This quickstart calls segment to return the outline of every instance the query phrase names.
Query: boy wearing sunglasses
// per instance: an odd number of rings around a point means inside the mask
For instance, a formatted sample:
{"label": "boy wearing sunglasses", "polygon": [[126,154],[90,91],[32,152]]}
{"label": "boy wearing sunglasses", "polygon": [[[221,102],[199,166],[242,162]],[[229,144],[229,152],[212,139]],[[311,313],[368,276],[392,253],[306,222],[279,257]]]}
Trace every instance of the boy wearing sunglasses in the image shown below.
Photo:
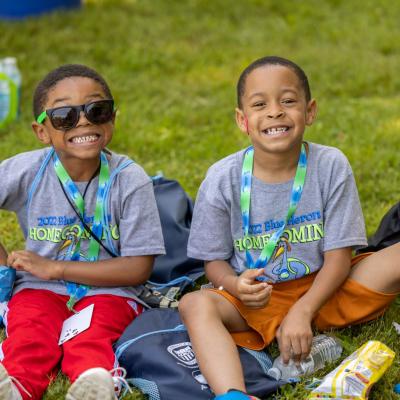
{"label": "boy wearing sunglasses", "polygon": [[196,291],[185,295],[178,306],[189,333],[201,371],[219,400],[241,400],[254,398],[247,394],[236,344],[255,350],[264,349],[276,336],[284,363],[291,358],[297,363],[309,354],[313,335],[312,325],[322,330],[333,327],[342,327],[371,320],[382,314],[400,291],[399,244],[362,259],[351,259],[352,248],[366,245],[364,222],[352,170],[345,156],[338,149],[303,141],[304,129],[313,123],[316,113],[316,101],[312,99],[307,77],[299,65],[279,57],[265,57],[250,64],[241,74],[237,87],[236,122],[241,131],[249,136],[252,146],[227,157],[210,168],[199,190],[195,205],[188,247],[188,256],[205,260],[206,275],[217,289]]}
{"label": "boy wearing sunglasses", "polygon": [[24,399],[41,399],[50,381],[56,376],[59,366],[72,382],[66,397],[70,400],[87,399],[114,399],[116,386],[124,380],[112,347],[127,325],[144,309],[138,298],[141,284],[147,280],[151,272],[155,256],[165,252],[159,218],[151,180],[140,167],[127,158],[105,149],[112,139],[115,116],[114,101],[108,85],[97,72],[83,65],[64,65],[50,72],[38,85],[34,94],[33,104],[35,120],[32,126],[39,141],[49,147],[21,154],[4,161],[0,165],[2,180],[0,191],[0,207],[16,212],[26,239],[26,249],[9,253],[7,260],[4,252],[0,252],[1,262],[17,269],[17,275],[13,295],[9,303],[6,318],[7,337],[2,344],[2,358],[0,366],[0,398],[9,400]]}

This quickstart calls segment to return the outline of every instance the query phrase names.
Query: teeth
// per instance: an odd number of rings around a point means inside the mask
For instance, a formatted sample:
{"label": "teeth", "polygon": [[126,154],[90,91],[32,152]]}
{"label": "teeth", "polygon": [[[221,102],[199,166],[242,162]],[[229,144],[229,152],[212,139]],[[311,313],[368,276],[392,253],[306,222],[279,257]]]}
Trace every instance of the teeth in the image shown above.
{"label": "teeth", "polygon": [[267,135],[276,135],[280,133],[284,132],[288,129],[285,127],[281,127],[279,128],[271,128],[264,131]]}
{"label": "teeth", "polygon": [[93,142],[97,140],[97,136],[95,135],[89,135],[91,136],[74,137],[72,140],[73,143],[78,143],[78,144],[82,143]]}

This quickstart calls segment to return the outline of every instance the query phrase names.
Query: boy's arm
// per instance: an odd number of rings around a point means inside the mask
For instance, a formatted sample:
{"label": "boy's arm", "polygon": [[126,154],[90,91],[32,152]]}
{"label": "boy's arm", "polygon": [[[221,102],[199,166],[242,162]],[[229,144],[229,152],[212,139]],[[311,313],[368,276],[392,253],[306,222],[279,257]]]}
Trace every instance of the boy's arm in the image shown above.
{"label": "boy's arm", "polygon": [[323,244],[324,252],[324,262],[311,287],[292,307],[282,322],[277,332],[277,337],[283,360],[288,361],[290,357],[297,361],[308,355],[311,347],[312,339],[311,321],[317,312],[343,283],[349,274],[351,262],[351,248],[357,246],[363,246],[367,244],[363,217],[355,180],[349,163],[344,154],[337,150],[330,150],[328,154],[324,154],[323,163],[317,167],[321,174],[321,184],[325,193],[325,201],[323,211],[324,240]]}
{"label": "boy's arm", "polygon": [[96,286],[134,286],[145,282],[149,277],[152,270],[154,259],[154,255],[136,256],[127,256],[92,262],[66,261],[60,261],[48,259],[30,251],[23,250],[12,252],[8,257],[8,264],[18,270],[23,270],[29,272],[39,278],[47,280],[64,280],[84,284]]}
{"label": "boy's arm", "polygon": [[324,257],[324,263],[321,269],[318,273],[311,287],[292,307],[282,322],[277,332],[277,337],[283,361],[287,363],[291,357],[296,361],[303,359],[309,354],[313,335],[312,334],[311,323],[314,316],[318,311],[343,283],[350,273],[351,261],[351,248],[342,248],[325,252]]}
{"label": "boy's arm", "polygon": [[0,244],[0,265],[6,265],[7,263],[7,253],[5,249],[1,243]]}
{"label": "boy's arm", "polygon": [[238,276],[228,262],[221,260],[212,261],[206,262],[205,269],[207,278],[213,283],[214,287],[223,288],[232,295],[242,301],[247,307],[254,308],[262,308],[268,303],[270,296],[272,287],[266,283],[256,281],[256,277],[257,277],[263,274],[263,269],[248,269]]}

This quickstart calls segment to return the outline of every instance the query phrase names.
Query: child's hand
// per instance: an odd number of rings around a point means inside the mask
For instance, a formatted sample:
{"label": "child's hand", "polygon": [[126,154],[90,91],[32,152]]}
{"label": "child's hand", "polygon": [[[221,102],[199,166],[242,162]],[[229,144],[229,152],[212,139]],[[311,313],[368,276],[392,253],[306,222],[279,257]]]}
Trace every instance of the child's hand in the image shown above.
{"label": "child's hand", "polygon": [[265,282],[260,282],[255,279],[263,274],[263,269],[261,268],[259,269],[248,269],[243,272],[237,279],[236,284],[236,289],[238,294],[238,298],[248,307],[253,308],[261,308],[265,306],[269,301],[272,289],[272,286]]}
{"label": "child's hand", "polygon": [[276,337],[278,342],[281,355],[283,362],[287,364],[291,358],[297,364],[308,356],[310,352],[313,336],[311,325],[311,318],[305,313],[293,306],[282,322],[276,333]]}
{"label": "child's hand", "polygon": [[25,250],[21,250],[19,251],[14,251],[9,254],[7,260],[8,265],[18,270],[22,270],[28,272],[37,277],[41,279],[50,280],[55,279],[59,279],[60,271],[59,265],[53,260],[48,259],[44,257],[40,256],[33,252]]}

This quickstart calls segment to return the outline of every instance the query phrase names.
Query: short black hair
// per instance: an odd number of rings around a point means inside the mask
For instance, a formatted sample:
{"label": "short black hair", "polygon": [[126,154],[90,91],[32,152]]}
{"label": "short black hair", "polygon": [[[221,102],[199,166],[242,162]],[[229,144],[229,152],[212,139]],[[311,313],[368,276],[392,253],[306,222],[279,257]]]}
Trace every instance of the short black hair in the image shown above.
{"label": "short black hair", "polygon": [[39,83],[34,91],[33,100],[33,112],[35,120],[44,110],[44,106],[47,101],[48,92],[59,82],[66,78],[77,77],[82,77],[89,78],[97,82],[102,86],[105,95],[111,99],[113,99],[110,88],[103,77],[93,69],[81,64],[65,64],[49,72]]}
{"label": "short black hair", "polygon": [[269,65],[277,65],[286,67],[291,69],[297,76],[304,91],[305,96],[308,103],[311,99],[311,93],[307,76],[303,70],[295,63],[287,59],[281,57],[275,56],[267,56],[257,60],[253,62],[248,66],[244,69],[239,78],[237,85],[237,103],[239,108],[242,109],[242,96],[244,95],[246,83],[246,79],[251,72],[257,68]]}

